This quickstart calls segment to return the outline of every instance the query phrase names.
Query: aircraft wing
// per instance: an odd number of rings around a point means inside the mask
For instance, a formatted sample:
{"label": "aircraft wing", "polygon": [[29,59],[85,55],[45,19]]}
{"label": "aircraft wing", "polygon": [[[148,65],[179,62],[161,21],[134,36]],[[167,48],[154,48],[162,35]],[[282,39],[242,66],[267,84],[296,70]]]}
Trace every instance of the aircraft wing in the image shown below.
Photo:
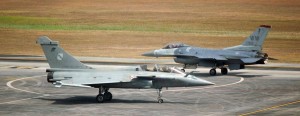
{"label": "aircraft wing", "polygon": [[[51,79],[51,78],[48,80],[55,82],[53,83],[54,85],[57,81],[57,85],[69,86],[84,87],[94,87],[98,85],[113,84],[128,82],[130,82],[136,78],[138,78],[135,76],[122,73],[101,72],[86,72],[85,72],[81,71],[83,72],[55,72],[55,73],[50,76],[52,76],[56,77],[55,79]],[[106,73],[107,74],[102,74],[102,73]],[[100,74],[101,73],[101,76]]]}
{"label": "aircraft wing", "polygon": [[201,56],[200,57],[198,56],[199,59],[208,59],[221,60],[229,60],[223,56],[216,55],[214,56],[203,56],[205,57]]}
{"label": "aircraft wing", "polygon": [[86,88],[95,87],[100,85],[115,84],[125,82],[130,82],[128,81],[111,81],[99,82],[95,82],[79,83],[70,83],[67,81],[61,81],[53,83],[56,87],[66,86],[77,87],[81,87]]}
{"label": "aircraft wing", "polygon": [[63,81],[59,82],[59,84],[65,86],[80,87],[88,87],[86,88],[90,87],[94,87],[98,85],[114,84],[125,82],[131,82],[129,81],[120,80],[118,81],[108,81],[100,82],[96,81],[92,82],[76,83],[70,83],[66,81]]}
{"label": "aircraft wing", "polygon": [[223,56],[217,55],[190,55],[182,54],[180,55],[176,55],[176,57],[189,57],[196,58],[204,60],[220,60],[224,61],[225,60],[229,60]]}
{"label": "aircraft wing", "polygon": [[164,76],[158,76],[152,75],[154,76],[150,75],[148,76],[135,76],[139,79],[148,80],[170,80],[168,79],[172,80],[171,79],[173,80],[173,78],[171,78]]}
{"label": "aircraft wing", "polygon": [[151,80],[157,79],[158,78],[154,75],[150,75],[148,76],[137,76],[138,79]]}

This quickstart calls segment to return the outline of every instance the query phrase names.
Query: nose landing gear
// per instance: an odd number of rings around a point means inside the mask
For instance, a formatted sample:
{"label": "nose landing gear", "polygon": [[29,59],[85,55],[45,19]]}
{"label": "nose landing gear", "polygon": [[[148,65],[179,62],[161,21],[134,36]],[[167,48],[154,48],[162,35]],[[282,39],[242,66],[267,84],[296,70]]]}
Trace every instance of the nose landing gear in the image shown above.
{"label": "nose landing gear", "polygon": [[157,100],[158,98],[158,103],[163,103],[163,99],[161,98],[162,96],[162,88],[161,88],[159,89],[158,90],[158,96]]}

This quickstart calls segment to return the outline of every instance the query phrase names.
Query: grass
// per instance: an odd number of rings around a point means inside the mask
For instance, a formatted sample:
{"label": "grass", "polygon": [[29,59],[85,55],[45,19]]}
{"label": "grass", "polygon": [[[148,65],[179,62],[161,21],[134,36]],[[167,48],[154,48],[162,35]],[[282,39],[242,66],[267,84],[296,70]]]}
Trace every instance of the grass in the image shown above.
{"label": "grass", "polygon": [[1,24],[14,25],[41,25],[54,24],[59,21],[58,19],[43,17],[36,17],[20,16],[0,16],[0,24],[3,25]]}
{"label": "grass", "polygon": [[[63,22],[67,22],[62,19],[55,18],[39,17],[14,16],[0,16],[0,28],[12,29],[35,30],[62,30],[74,31],[78,30],[83,31],[93,30],[114,31],[127,31],[150,32],[161,32],[184,33],[192,33],[209,36],[225,36],[236,37],[245,35],[252,32],[246,32],[233,30],[216,31],[208,30],[207,27],[210,27],[210,26],[205,25],[207,26],[201,25],[196,27],[191,25],[183,26],[177,26],[179,25],[175,23],[173,24],[168,24],[158,23],[154,24],[150,23],[146,24],[139,23],[141,24],[132,24],[129,22],[121,24],[112,24],[90,25],[84,25],[68,24]],[[284,32],[286,33],[282,35],[282,32],[275,32],[270,36],[272,37],[283,38],[300,38],[299,33]],[[203,28],[196,28],[198,27],[206,27],[207,28]],[[296,23],[292,21],[291,23]],[[181,24],[181,22],[178,23]]]}
{"label": "grass", "polygon": [[279,0],[275,0],[271,2],[246,0],[242,1],[236,0],[214,1],[197,0],[181,1],[168,0],[164,1],[155,0],[143,1],[134,0],[124,1],[107,0],[100,1],[92,0],[54,1],[45,1],[28,0],[24,1],[0,1],[0,54],[42,55],[42,51],[35,43],[35,39],[41,35],[46,35],[55,40],[61,41],[63,47],[73,54],[81,56],[127,57],[145,58],[139,55],[146,51],[162,47],[165,44],[175,41],[179,41],[196,46],[214,48],[221,48],[239,44],[249,35],[254,31],[256,27],[262,24],[272,25],[272,29],[269,34],[264,46],[264,50],[272,57],[279,59],[272,62],[295,62],[300,63],[299,59],[300,55],[300,26],[300,2],[293,0],[286,2]]}

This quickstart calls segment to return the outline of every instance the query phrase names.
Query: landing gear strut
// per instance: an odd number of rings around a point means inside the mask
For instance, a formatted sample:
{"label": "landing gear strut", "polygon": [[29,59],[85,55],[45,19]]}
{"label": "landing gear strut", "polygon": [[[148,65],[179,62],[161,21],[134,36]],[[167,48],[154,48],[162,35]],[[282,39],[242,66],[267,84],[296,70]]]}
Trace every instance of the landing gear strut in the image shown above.
{"label": "landing gear strut", "polygon": [[158,103],[163,103],[163,99],[161,98],[162,96],[162,88],[161,88],[159,89],[158,90],[158,96],[157,100],[158,98]]}
{"label": "landing gear strut", "polygon": [[106,101],[111,101],[112,99],[112,95],[109,91],[108,92],[109,88],[104,88],[102,85],[99,89],[99,93],[96,97],[96,101],[100,103],[102,103]]}

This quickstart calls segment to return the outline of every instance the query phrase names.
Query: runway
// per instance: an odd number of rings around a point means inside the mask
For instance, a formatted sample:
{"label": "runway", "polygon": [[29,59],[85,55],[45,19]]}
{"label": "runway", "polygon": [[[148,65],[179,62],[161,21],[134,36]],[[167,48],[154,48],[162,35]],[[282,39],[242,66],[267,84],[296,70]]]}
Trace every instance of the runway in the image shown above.
{"label": "runway", "polygon": [[[216,83],[217,85],[200,87],[173,88],[163,89],[163,98],[165,102],[161,104],[156,103],[157,94],[155,89],[110,89],[113,95],[113,100],[102,104],[96,103],[95,98],[99,89],[91,88],[63,87],[57,88],[46,81],[46,75],[45,70],[49,66],[44,62],[36,62],[30,61],[26,62],[4,61],[0,61],[0,115],[38,116],[43,115],[135,115],[189,115],[193,116],[204,115],[261,115],[300,115],[300,73],[297,67],[293,70],[282,70],[279,68],[272,69],[268,68],[256,68],[234,71],[230,71],[228,75],[219,75],[212,77],[208,74],[209,68],[198,68],[194,75],[209,81]],[[124,68],[132,65],[101,65],[89,64],[90,66],[98,68]]]}

